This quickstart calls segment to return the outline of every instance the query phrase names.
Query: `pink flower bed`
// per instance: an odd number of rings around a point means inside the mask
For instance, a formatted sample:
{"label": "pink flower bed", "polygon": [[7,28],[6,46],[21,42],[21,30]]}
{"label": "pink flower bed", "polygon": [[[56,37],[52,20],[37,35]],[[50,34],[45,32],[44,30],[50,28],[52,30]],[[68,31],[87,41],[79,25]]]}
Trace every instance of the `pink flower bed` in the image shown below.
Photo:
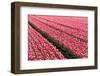
{"label": "pink flower bed", "polygon": [[67,16],[68,17],[64,16],[61,18],[61,16],[36,16],[39,17],[52,21],[62,24],[65,24],[63,25],[67,26],[79,29],[85,31],[89,30],[88,29],[88,25],[87,27],[88,23],[88,18],[86,17],[79,17]]}
{"label": "pink flower bed", "polygon": [[[85,32],[79,29],[79,30],[78,29],[73,29],[69,27],[64,27],[63,25],[60,25],[61,24],[55,23],[55,22],[49,20],[49,19],[44,19],[43,17],[42,18],[37,16],[33,16],[35,19],[37,19],[37,20],[41,21],[49,25],[50,26],[57,29],[61,30],[62,31],[68,34],[73,35],[74,37],[80,38],[81,40],[86,41],[89,39],[87,38],[88,33],[87,32]],[[71,25],[69,23],[67,25]],[[56,19],[56,18],[55,18]],[[49,21],[48,20],[49,20]],[[55,20],[54,20],[55,21]],[[77,24],[78,24],[78,23]]]}
{"label": "pink flower bed", "polygon": [[[67,48],[69,48],[71,52],[75,55],[80,57],[81,58],[86,58],[88,55],[88,49],[87,51],[88,47],[88,43],[87,34],[87,29],[84,28],[87,28],[87,22],[84,21],[87,21],[84,17],[82,21],[82,18],[76,18],[77,19],[76,21],[74,17],[74,21],[72,16],[72,18],[69,17],[67,17],[69,18],[66,17],[63,18],[62,16],[61,19],[63,21],[58,21],[57,19],[60,19],[60,16],[59,18],[58,16],[56,20],[56,17],[55,16],[51,17],[41,16],[42,17],[40,18],[36,16],[28,16],[29,21],[35,25],[36,27],[45,32],[55,40],[59,42],[59,43]],[[73,29],[66,27],[64,27],[59,24],[54,23],[49,21],[47,21],[50,20],[49,19],[55,21],[56,22],[58,22],[67,26],[74,27],[74,28],[78,28],[80,30]],[[67,21],[64,23],[64,20],[69,19],[68,18],[70,19],[69,20],[70,21]],[[47,18],[48,20],[47,20],[41,18],[44,18]],[[75,26],[73,25],[71,24],[75,24]],[[79,23],[80,21],[81,23],[81,24]],[[83,24],[83,28],[82,26]],[[82,31],[83,30],[85,31]]]}
{"label": "pink flower bed", "polygon": [[65,59],[63,55],[58,51],[58,49],[49,42],[43,37],[40,35],[42,34],[40,34],[29,25],[28,26],[28,50],[29,48],[28,53],[28,60],[50,60],[61,59]]}

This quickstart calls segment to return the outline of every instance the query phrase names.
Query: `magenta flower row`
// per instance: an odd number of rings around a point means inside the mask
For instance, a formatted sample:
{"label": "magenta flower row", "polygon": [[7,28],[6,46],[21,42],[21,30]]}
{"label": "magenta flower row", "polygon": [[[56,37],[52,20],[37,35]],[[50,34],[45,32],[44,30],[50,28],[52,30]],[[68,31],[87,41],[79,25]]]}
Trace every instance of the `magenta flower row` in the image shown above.
{"label": "magenta flower row", "polygon": [[49,42],[43,37],[40,35],[42,34],[40,34],[29,25],[28,26],[28,50],[29,48],[28,53],[28,60],[50,60],[61,59],[65,59],[63,55],[58,51],[58,49]]}

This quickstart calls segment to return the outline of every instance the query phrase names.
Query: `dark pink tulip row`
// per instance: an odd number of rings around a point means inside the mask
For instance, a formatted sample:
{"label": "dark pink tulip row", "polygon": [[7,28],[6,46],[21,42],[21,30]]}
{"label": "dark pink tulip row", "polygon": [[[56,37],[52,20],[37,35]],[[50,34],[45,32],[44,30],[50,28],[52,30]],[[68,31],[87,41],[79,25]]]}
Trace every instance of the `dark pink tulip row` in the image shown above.
{"label": "dark pink tulip row", "polygon": [[[79,38],[87,42],[88,40],[87,35],[88,33],[81,30],[72,29],[72,28],[65,27],[59,24],[53,23],[53,21],[51,22],[52,21],[47,21],[50,19],[45,19],[43,18],[44,16],[42,18],[37,16],[31,16],[35,18],[36,18],[36,19],[41,21],[51,26],[52,27],[56,28],[64,32]],[[69,25],[70,25],[70,24],[69,23]]]}
{"label": "dark pink tulip row", "polygon": [[[79,38],[74,38],[74,37],[64,33],[65,32],[62,32],[58,30],[54,29],[43,23],[39,21],[32,16],[28,16],[30,22],[34,24],[36,27],[45,32],[49,35],[55,40],[59,42],[61,45],[65,46],[65,47],[70,49],[72,53],[78,56],[80,56],[80,58],[84,58],[87,57],[87,56],[88,52],[87,54],[88,43],[86,42],[84,42],[78,39]],[[79,33],[78,31],[77,33]]]}
{"label": "dark pink tulip row", "polygon": [[49,42],[43,37],[40,35],[42,34],[40,34],[29,25],[28,26],[28,50],[29,48],[28,53],[28,60],[52,60],[61,59],[65,59],[63,55],[58,51],[58,49]]}

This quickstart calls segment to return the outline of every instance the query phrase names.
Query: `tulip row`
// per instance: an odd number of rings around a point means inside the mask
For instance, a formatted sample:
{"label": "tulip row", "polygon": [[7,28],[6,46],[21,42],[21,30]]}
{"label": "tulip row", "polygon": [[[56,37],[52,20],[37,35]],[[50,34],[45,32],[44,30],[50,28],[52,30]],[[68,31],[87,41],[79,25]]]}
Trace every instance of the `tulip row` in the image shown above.
{"label": "tulip row", "polygon": [[[40,21],[41,21],[46,24],[52,27],[62,31],[66,33],[74,36],[75,37],[77,37],[86,42],[89,40],[87,39],[88,33],[85,31],[83,31],[79,29],[74,29],[69,27],[65,27],[66,25],[65,26],[56,22],[52,21],[48,19],[42,18],[45,16],[41,17],[37,16],[33,16],[34,18]],[[71,27],[71,23],[67,22],[66,21],[67,25],[70,25]],[[55,19],[56,19],[56,18],[55,17]],[[65,20],[65,19],[64,18],[64,20]],[[70,20],[70,19],[69,18],[69,20]],[[68,21],[68,20],[67,19],[67,21]],[[75,22],[74,21],[74,23],[75,23]],[[77,22],[77,24],[78,24],[78,23]]]}
{"label": "tulip row", "polygon": [[88,23],[88,18],[86,17],[81,17],[67,16],[62,16],[62,19],[61,16],[39,16],[35,15],[38,17],[40,17],[54,22],[62,24],[66,26],[73,27],[73,28],[85,31],[89,30],[88,29],[87,27]]}
{"label": "tulip row", "polygon": [[[57,24],[53,24],[51,27],[51,25],[47,23],[47,21],[44,22],[42,21],[43,19],[40,21],[38,18],[37,20],[35,16],[35,19],[34,16],[28,16],[30,22],[36,26],[36,27],[44,32],[45,32],[50,36],[54,39],[52,40],[55,40],[62,45],[69,49],[70,49],[71,52],[75,55],[81,57],[79,58],[83,58],[87,57],[87,52],[88,46],[86,45],[88,45],[87,41],[84,41],[79,38],[76,37],[70,34],[69,34],[71,32],[69,31],[68,30],[69,33],[67,33],[65,33],[65,32],[54,27],[52,27],[56,25]],[[79,33],[78,31],[77,33]]]}
{"label": "tulip row", "polygon": [[61,59],[65,59],[65,58],[58,50],[58,49],[49,42],[42,36],[40,35],[42,34],[40,34],[33,28],[29,25],[28,26],[28,50],[29,48],[28,53],[28,60],[52,60]]}

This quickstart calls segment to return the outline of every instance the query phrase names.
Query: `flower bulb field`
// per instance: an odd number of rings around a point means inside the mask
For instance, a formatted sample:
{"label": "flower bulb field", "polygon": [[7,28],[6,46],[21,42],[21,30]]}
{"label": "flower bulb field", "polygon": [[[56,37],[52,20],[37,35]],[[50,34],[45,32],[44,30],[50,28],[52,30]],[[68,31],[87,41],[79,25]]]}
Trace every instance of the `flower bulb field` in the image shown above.
{"label": "flower bulb field", "polygon": [[88,56],[88,17],[69,16],[61,16],[45,15],[28,15],[28,60],[57,60],[70,59],[74,59],[87,58]]}

